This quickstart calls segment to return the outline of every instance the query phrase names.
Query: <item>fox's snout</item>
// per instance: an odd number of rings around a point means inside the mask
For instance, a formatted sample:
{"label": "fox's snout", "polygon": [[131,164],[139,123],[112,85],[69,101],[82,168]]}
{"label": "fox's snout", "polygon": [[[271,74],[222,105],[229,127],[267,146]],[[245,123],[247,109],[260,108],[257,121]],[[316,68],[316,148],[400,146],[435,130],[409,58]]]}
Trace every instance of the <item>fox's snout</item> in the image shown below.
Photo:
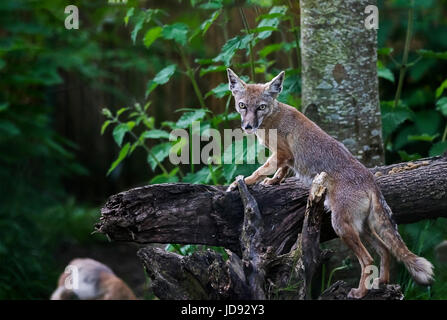
{"label": "fox's snout", "polygon": [[246,133],[250,134],[254,132],[254,131],[258,128],[249,123],[245,124],[242,124],[241,127]]}

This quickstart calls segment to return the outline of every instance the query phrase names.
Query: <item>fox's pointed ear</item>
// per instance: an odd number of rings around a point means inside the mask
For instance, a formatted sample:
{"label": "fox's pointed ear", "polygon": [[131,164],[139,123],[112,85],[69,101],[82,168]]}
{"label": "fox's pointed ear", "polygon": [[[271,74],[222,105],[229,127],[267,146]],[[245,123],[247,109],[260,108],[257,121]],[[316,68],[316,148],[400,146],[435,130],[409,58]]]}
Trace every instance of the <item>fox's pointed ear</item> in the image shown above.
{"label": "fox's pointed ear", "polygon": [[233,92],[232,93],[234,96],[237,92],[238,93],[245,91],[246,87],[246,86],[245,82],[240,79],[230,68],[227,68],[227,72],[229,83],[229,90]]}
{"label": "fox's pointed ear", "polygon": [[278,75],[269,82],[265,84],[265,90],[263,90],[274,98],[276,98],[282,90],[283,86],[283,82],[285,77],[285,72],[281,71]]}

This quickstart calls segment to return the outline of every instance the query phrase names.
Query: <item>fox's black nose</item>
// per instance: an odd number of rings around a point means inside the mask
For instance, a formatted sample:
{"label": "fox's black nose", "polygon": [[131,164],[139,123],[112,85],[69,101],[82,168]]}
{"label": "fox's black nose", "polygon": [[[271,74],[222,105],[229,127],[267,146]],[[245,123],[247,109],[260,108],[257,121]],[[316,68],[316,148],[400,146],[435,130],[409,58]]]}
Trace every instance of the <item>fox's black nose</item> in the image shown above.
{"label": "fox's black nose", "polygon": [[249,124],[247,124],[244,129],[247,130],[253,129],[251,125]]}

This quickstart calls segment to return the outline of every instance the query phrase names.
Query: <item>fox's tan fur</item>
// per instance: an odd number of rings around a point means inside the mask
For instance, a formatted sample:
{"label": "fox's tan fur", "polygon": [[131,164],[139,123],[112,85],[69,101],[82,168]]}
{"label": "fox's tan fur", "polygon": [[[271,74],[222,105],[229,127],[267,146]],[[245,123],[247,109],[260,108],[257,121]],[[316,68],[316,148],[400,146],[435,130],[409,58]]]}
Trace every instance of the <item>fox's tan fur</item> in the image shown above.
{"label": "fox's tan fur", "polygon": [[[373,259],[361,241],[363,240],[370,244],[381,257],[379,283],[389,283],[389,274],[390,252],[399,260],[403,262],[418,284],[428,285],[433,280],[433,267],[430,262],[410,252],[400,236],[392,219],[392,213],[375,181],[374,176],[339,142],[330,136],[295,108],[277,101],[276,97],[281,92],[284,76],[284,71],[267,84],[246,84],[230,69],[228,69],[229,85],[235,99],[236,107],[242,118],[242,128],[248,133],[255,133],[265,146],[269,147],[269,129],[277,129],[277,150],[271,150],[273,154],[266,162],[251,175],[245,178],[246,184],[253,184],[261,180],[264,185],[279,184],[284,178],[288,168],[292,168],[305,184],[310,185],[314,176],[321,172],[326,172],[328,176],[326,204],[332,212],[332,225],[337,234],[357,256],[362,269],[359,287],[351,290],[349,296],[353,298],[361,298],[367,293],[366,282],[368,275],[365,271],[366,267],[373,264]],[[235,190],[236,183],[230,185],[229,190]],[[266,177],[273,174],[273,178]],[[264,129],[265,135],[260,132]]]}
{"label": "fox's tan fur", "polygon": [[50,300],[71,300],[75,299],[84,300],[135,300],[136,298],[132,291],[120,278],[116,276],[110,268],[103,264],[95,260],[86,258],[82,259],[76,258],[69,263],[69,266],[77,268],[79,281],[77,288],[66,288],[66,279],[74,274],[63,272],[58,281],[58,287],[53,293]]}

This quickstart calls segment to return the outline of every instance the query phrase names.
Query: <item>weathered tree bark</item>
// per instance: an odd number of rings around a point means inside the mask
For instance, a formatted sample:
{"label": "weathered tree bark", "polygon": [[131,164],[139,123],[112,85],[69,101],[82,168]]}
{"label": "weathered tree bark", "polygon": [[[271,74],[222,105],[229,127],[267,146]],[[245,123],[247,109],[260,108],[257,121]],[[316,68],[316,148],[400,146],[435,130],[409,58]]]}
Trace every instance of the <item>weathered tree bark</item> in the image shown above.
{"label": "weathered tree bark", "polygon": [[295,244],[287,254],[276,255],[270,246],[265,248],[263,239],[264,227],[262,217],[256,201],[249,191],[242,176],[236,179],[244,208],[244,219],[240,241],[242,252],[242,260],[235,254],[227,250],[229,258],[225,263],[219,254],[210,250],[194,253],[187,258],[174,253],[169,253],[159,249],[149,248],[142,249],[138,253],[152,281],[152,289],[160,299],[250,299],[263,300],[267,298],[272,299],[299,299],[310,298],[310,285],[314,272],[323,258],[319,245],[319,236],[324,208],[326,173],[321,173],[315,178],[308,198],[302,232]]}
{"label": "weathered tree bark", "polygon": [[304,275],[303,292],[305,298],[310,298],[311,281],[316,270],[319,266],[323,258],[323,254],[320,248],[320,231],[323,219],[324,209],[324,201],[327,191],[326,187],[324,187],[327,180],[327,174],[323,172],[316,176],[312,185],[307,202],[302,231],[300,237],[300,247],[302,254],[301,259],[303,263]]}
{"label": "weathered tree bark", "polygon": [[[111,239],[119,241],[132,241],[140,243],[168,243],[201,244],[224,247],[241,256],[240,238],[244,216],[242,203],[239,192],[225,192],[225,187],[187,184],[172,184],[152,185],[133,189],[111,196],[101,211],[102,215],[96,227],[97,231],[108,235]],[[447,217],[447,158],[435,157],[429,159],[371,169],[378,176],[377,181],[388,203],[393,211],[393,218],[398,223],[410,223],[425,219],[431,219],[439,217]],[[257,202],[262,216],[264,228],[263,238],[265,247],[272,247],[277,255],[289,252],[302,228],[308,193],[306,188],[302,186],[296,178],[290,178],[278,186],[264,186],[258,185],[248,188]],[[328,240],[335,237],[330,221],[330,213],[324,215],[320,241]]]}
{"label": "weathered tree bark", "polygon": [[332,0],[328,1],[308,0],[300,0],[301,15],[302,67],[302,104],[304,108],[304,113],[324,130],[341,142],[363,163],[368,166],[383,164],[383,144],[381,134],[381,121],[379,104],[377,66],[377,30],[365,28],[365,21],[368,15],[364,9],[369,5],[375,5],[377,1],[363,0]]}
{"label": "weathered tree bark", "polygon": [[[363,300],[403,300],[404,296],[401,291],[400,286],[396,285],[382,285],[377,289],[373,289],[369,290],[366,296],[361,299]],[[347,295],[350,291],[351,287],[342,281],[337,281],[330,287],[323,292],[319,298],[319,300],[348,300]]]}

